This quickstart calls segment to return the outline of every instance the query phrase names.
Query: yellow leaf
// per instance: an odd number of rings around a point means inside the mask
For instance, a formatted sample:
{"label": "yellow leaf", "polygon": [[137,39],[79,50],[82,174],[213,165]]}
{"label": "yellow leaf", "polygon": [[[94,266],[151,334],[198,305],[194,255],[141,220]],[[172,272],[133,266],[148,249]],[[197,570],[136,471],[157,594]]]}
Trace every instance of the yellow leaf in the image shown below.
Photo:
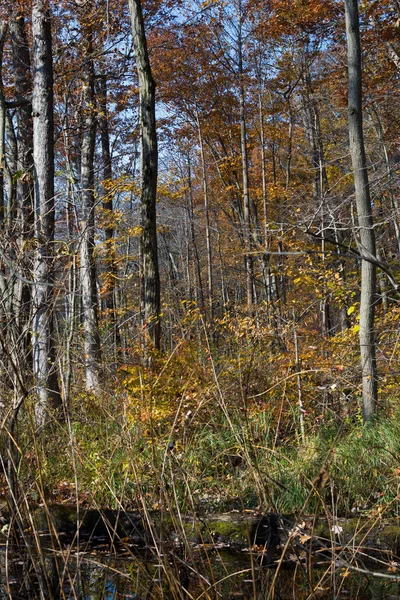
{"label": "yellow leaf", "polygon": [[307,541],[311,539],[311,536],[306,534],[302,535],[299,538],[300,543],[303,544]]}

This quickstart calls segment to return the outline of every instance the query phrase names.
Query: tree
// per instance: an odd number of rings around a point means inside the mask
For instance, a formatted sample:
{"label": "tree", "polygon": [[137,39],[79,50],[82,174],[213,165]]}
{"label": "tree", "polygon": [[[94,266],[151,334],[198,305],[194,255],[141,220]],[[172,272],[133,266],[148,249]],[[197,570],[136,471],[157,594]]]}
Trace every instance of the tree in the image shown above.
{"label": "tree", "polygon": [[360,39],[358,0],[345,0],[348,73],[348,118],[350,149],[353,170],[360,242],[359,252],[362,258],[361,289],[359,333],[362,375],[362,392],[363,418],[366,422],[376,410],[377,394],[377,380],[376,351],[374,335],[374,327],[376,296],[376,266],[371,259],[376,259],[376,248],[368,174],[363,133],[361,44]]}
{"label": "tree", "polygon": [[84,329],[84,345],[86,380],[86,390],[95,392],[99,390],[100,348],[100,339],[98,327],[96,267],[94,258],[95,208],[94,183],[94,159],[96,126],[94,77],[92,15],[85,10],[81,17],[81,21],[84,49],[84,59],[82,94],[82,134],[80,154],[80,191],[82,215],[80,255],[83,323]]}
{"label": "tree", "polygon": [[[114,216],[113,209],[113,200],[112,195],[107,193],[106,188],[104,191],[105,197],[103,201],[103,208],[105,215],[106,224],[104,229],[105,237],[106,269],[105,286],[106,290],[105,305],[108,312],[113,333],[112,337],[117,355],[121,342],[119,330],[116,316],[117,298],[117,276],[118,270],[116,262],[116,252],[114,235],[115,231],[113,220]],[[103,167],[103,178],[106,185],[111,183],[112,179],[112,165],[110,143],[110,134],[109,119],[107,103],[108,99],[107,88],[107,77],[105,73],[100,73],[99,82],[97,93],[97,99],[99,111],[98,123],[101,141],[101,148]]]}
{"label": "tree", "polygon": [[141,222],[142,228],[141,239],[142,261],[142,282],[144,317],[148,335],[151,342],[155,348],[160,349],[160,283],[157,248],[156,215],[156,204],[158,165],[158,156],[155,109],[155,83],[153,78],[149,59],[141,4],[139,0],[128,0],[139,83],[140,118],[141,134],[141,207],[142,215]]}
{"label": "tree", "polygon": [[34,318],[33,323],[33,366],[38,395],[36,413],[37,423],[44,424],[46,417],[46,410],[60,406],[61,400],[55,366],[55,353],[53,333],[54,245],[54,155],[53,78],[51,20],[47,0],[34,0],[32,7],[33,62],[33,149],[35,197],[35,240],[36,244],[34,264],[33,307]]}
{"label": "tree", "polygon": [[[34,184],[33,161],[33,133],[32,104],[29,98],[32,88],[32,81],[31,62],[24,13],[20,8],[15,11],[10,24],[10,30],[12,46],[15,97],[20,100],[20,105],[16,109],[17,134],[10,130],[9,141],[15,137],[16,147],[16,158],[13,171],[14,179],[16,179],[16,203],[12,197],[9,198],[9,221],[13,223],[13,228],[18,222],[19,246],[19,255],[24,258],[24,246],[26,242],[32,235],[34,227]],[[29,321],[31,305],[31,290],[29,284],[18,280],[15,287],[15,306],[16,320],[19,326],[21,339],[20,350],[25,350],[25,355],[30,345],[30,330]],[[20,261],[22,274],[28,279],[31,268],[31,259],[29,255]]]}
{"label": "tree", "polygon": [[4,43],[7,33],[8,25],[4,20],[0,24],[0,100],[0,222],[3,227],[4,223],[5,212],[4,193],[4,184],[5,178],[4,179],[5,166],[5,135],[6,113],[6,109],[4,97],[4,89],[2,69],[3,67],[3,57]]}

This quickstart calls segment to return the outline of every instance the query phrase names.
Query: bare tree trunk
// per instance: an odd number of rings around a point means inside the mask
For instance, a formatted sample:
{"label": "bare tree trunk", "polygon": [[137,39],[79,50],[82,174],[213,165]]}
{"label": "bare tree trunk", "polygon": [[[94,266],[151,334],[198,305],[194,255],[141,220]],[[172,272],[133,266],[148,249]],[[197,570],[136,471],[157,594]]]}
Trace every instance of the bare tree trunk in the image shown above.
{"label": "bare tree trunk", "polygon": [[300,432],[301,438],[303,445],[305,442],[304,412],[303,403],[303,392],[301,374],[300,361],[299,348],[298,337],[296,327],[296,318],[294,308],[293,311],[293,334],[295,353],[295,367],[297,384],[298,398],[299,418]]}
{"label": "bare tree trunk", "polygon": [[[8,211],[10,221],[14,223],[16,216],[19,224],[19,249],[22,273],[27,279],[31,270],[30,262],[24,256],[24,249],[26,242],[32,235],[34,227],[33,129],[32,110],[32,102],[22,102],[16,111],[17,117],[17,136],[11,131],[12,121],[8,129],[8,138],[14,141],[17,158],[14,173],[19,173],[16,184],[16,207],[11,205]],[[32,86],[31,63],[24,16],[22,10],[17,10],[10,24],[12,47],[15,94],[17,98],[28,99]],[[25,356],[31,344],[31,334],[29,324],[31,305],[31,290],[28,284],[18,281],[15,292],[15,309],[17,321],[22,335],[22,344]]]}
{"label": "bare tree trunk", "polygon": [[[17,138],[15,132],[13,120],[8,109],[6,112],[6,116],[5,129],[7,141],[6,150],[5,173],[6,179],[7,199],[6,226],[9,232],[15,222],[17,212],[16,208],[16,182],[13,176],[17,171],[18,156],[17,143]],[[33,231],[33,176],[32,178],[32,185],[31,224],[31,234]],[[31,138],[31,148],[32,146],[32,136]]]}
{"label": "bare tree trunk", "polygon": [[[106,223],[105,232],[106,256],[106,283],[107,290],[105,300],[106,308],[109,314],[113,335],[115,351],[117,357],[121,346],[121,342],[116,313],[117,303],[116,299],[117,293],[117,284],[118,271],[117,267],[114,235],[113,214],[113,202],[112,197],[104,190],[105,198],[103,201],[103,208],[105,212]],[[99,126],[102,150],[103,172],[103,179],[110,182],[112,178],[112,170],[109,129],[107,99],[107,82],[106,77],[103,73],[99,80],[99,90],[97,95],[99,108]]]}
{"label": "bare tree trunk", "polygon": [[238,65],[239,87],[239,111],[240,129],[241,151],[242,173],[243,199],[244,232],[245,254],[246,285],[247,295],[247,306],[250,307],[254,304],[253,271],[253,259],[251,254],[252,244],[251,206],[250,199],[248,173],[247,138],[245,111],[245,94],[243,78],[243,60],[242,17],[241,2],[239,8],[238,39]]}
{"label": "bare tree trunk", "polygon": [[207,172],[205,160],[204,144],[198,112],[196,108],[196,116],[198,131],[201,162],[202,167],[203,189],[204,210],[205,224],[207,259],[208,287],[209,315],[209,320],[211,327],[214,319],[213,277],[212,253],[211,242],[210,220],[209,211],[209,196],[208,189]]}
{"label": "bare tree trunk", "polygon": [[53,332],[54,234],[54,170],[53,77],[51,23],[50,14],[46,0],[34,0],[32,6],[33,64],[33,151],[35,182],[35,232],[36,246],[34,266],[33,305],[33,334],[32,338],[34,374],[37,386],[38,400],[36,408],[36,418],[39,425],[46,421],[46,413],[49,408],[56,408],[60,406],[61,400],[54,363],[55,355]]}
{"label": "bare tree trunk", "polygon": [[227,287],[225,282],[223,254],[221,244],[221,233],[220,228],[218,222],[216,213],[214,213],[214,225],[217,236],[218,251],[219,265],[220,276],[221,294],[221,298],[224,311],[226,306],[229,301],[229,297]]}
{"label": "bare tree trunk", "polygon": [[263,253],[263,275],[266,298],[268,305],[268,310],[270,310],[270,305],[272,301],[272,292],[270,266],[270,253],[269,255],[270,240],[268,220],[268,209],[267,186],[266,166],[265,145],[264,122],[264,117],[262,97],[262,93],[261,72],[259,78],[259,91],[258,95],[259,111],[260,135],[261,159],[262,194],[263,202],[264,234],[264,243],[265,253]]}
{"label": "bare tree trunk", "polygon": [[[360,255],[376,258],[376,250],[366,157],[363,136],[362,113],[362,82],[361,49],[359,25],[358,0],[345,0],[349,87],[348,98],[348,113],[350,150],[354,175],[355,191],[360,239]],[[359,335],[361,356],[363,417],[366,422],[376,410],[377,394],[377,379],[376,352],[374,334],[374,325],[376,294],[376,265],[367,260],[362,260],[360,315],[360,328]]]}
{"label": "bare tree trunk", "polygon": [[2,72],[3,64],[3,52],[5,39],[8,27],[5,21],[0,22],[0,226],[4,226],[5,216],[5,202],[4,187],[5,179],[4,175],[6,167],[5,156],[5,138],[6,116],[6,107],[4,95],[4,89]]}
{"label": "bare tree trunk", "polygon": [[158,163],[158,157],[155,110],[155,83],[152,75],[148,52],[141,4],[140,0],[128,0],[139,83],[141,138],[141,178],[142,235],[141,239],[143,270],[142,280],[144,305],[144,315],[148,336],[151,343],[156,349],[160,349],[160,281],[158,263],[156,219],[156,206]]}
{"label": "bare tree trunk", "polygon": [[187,164],[187,207],[190,231],[190,235],[193,252],[195,273],[196,275],[197,284],[195,298],[199,300],[200,308],[203,314],[205,310],[204,295],[201,274],[201,268],[195,233],[194,222],[193,197],[192,186],[191,167],[190,158],[188,155]]}
{"label": "bare tree trunk", "polygon": [[[77,269],[77,256],[75,252],[70,259],[67,272],[68,276],[68,289],[65,298],[65,330],[63,343],[62,372],[62,383],[64,407],[68,416],[70,407],[70,394],[73,371],[72,358],[72,346],[74,337],[76,322],[77,296],[77,286],[78,282]],[[65,217],[67,232],[67,241],[73,240],[73,207],[75,203],[73,185],[71,181],[68,182],[67,194],[65,208]]]}
{"label": "bare tree trunk", "polygon": [[326,260],[326,234],[325,221],[326,201],[325,197],[328,190],[328,185],[322,136],[320,121],[319,108],[314,94],[310,71],[310,59],[306,46],[304,49],[304,58],[303,107],[306,135],[310,146],[311,154],[311,163],[313,171],[313,197],[315,205],[316,214],[320,213],[320,227],[321,247],[322,269],[324,275],[322,283],[323,289],[320,303],[321,325],[323,335],[329,337],[332,332],[332,325],[330,315],[329,293],[327,288],[326,271],[324,264]]}
{"label": "bare tree trunk", "polygon": [[[383,312],[385,315],[387,313],[389,308],[388,295],[387,285],[386,278],[386,274],[381,271],[378,274],[378,281],[380,291],[380,295],[382,304]],[[377,257],[379,261],[385,260],[385,257],[382,257],[381,252],[377,251]]]}
{"label": "bare tree trunk", "polygon": [[[33,222],[33,179],[32,175],[33,159],[33,152],[32,141],[33,137],[32,106],[30,102],[22,102],[17,111],[18,131],[17,135],[18,155],[18,163],[17,167],[21,174],[18,178],[17,185],[17,193],[19,208],[22,215],[22,232],[26,235],[30,235]],[[13,69],[15,81],[15,93],[17,98],[27,99],[31,89],[31,82],[29,45],[26,34],[24,16],[22,12],[18,12],[11,22],[10,26],[13,54]]]}
{"label": "bare tree trunk", "polygon": [[[96,269],[94,254],[94,232],[95,226],[94,209],[95,205],[94,188],[94,158],[96,129],[95,106],[93,51],[93,35],[90,24],[83,23],[82,27],[85,47],[84,83],[83,92],[83,128],[81,146],[81,182],[80,180],[82,213],[80,259],[83,320],[84,332],[84,345],[86,380],[86,390],[94,392],[99,391],[100,351],[100,339],[98,327]],[[85,14],[81,20],[85,21],[89,18]]]}
{"label": "bare tree trunk", "polygon": [[294,119],[290,96],[287,101],[288,105],[289,122],[288,131],[288,137],[287,156],[285,172],[286,173],[285,178],[285,188],[287,192],[291,182],[291,174],[293,137],[293,129]]}

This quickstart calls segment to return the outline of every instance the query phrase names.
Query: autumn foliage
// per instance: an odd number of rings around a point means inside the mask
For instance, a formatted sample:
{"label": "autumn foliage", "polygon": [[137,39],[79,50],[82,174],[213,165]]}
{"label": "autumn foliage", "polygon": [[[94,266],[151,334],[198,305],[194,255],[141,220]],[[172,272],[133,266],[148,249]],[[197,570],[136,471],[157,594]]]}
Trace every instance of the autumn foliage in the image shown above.
{"label": "autumn foliage", "polygon": [[[300,445],[310,481],[321,466],[306,442],[322,431],[352,433],[362,421],[359,355],[360,247],[347,128],[347,78],[343,5],[333,0],[228,0],[143,2],[149,56],[155,84],[159,165],[157,197],[157,237],[161,284],[161,350],[148,350],[149,324],[144,317],[142,218],[141,214],[139,93],[127,3],[119,0],[85,3],[62,0],[49,3],[53,41],[55,188],[55,233],[52,241],[54,288],[52,306],[55,352],[49,361],[61,387],[62,406],[53,421],[76,432],[77,461],[90,457],[92,467],[81,476],[94,495],[98,484],[101,471],[124,465],[118,487],[133,481],[132,466],[124,455],[121,442],[134,444],[138,456],[147,456],[152,446],[161,465],[170,438],[176,441],[175,453],[185,453],[197,477],[220,475],[226,462],[232,479],[239,464],[257,464],[259,449]],[[33,154],[29,131],[32,71],[29,64],[22,70],[15,41],[17,23],[29,58],[33,51],[31,1],[1,9],[0,148],[1,291],[0,384],[5,401],[3,418],[24,438],[37,388],[32,369],[32,271],[39,242],[33,230],[35,170],[22,158]],[[364,97],[364,132],[377,244],[378,284],[375,301],[379,398],[378,415],[396,415],[400,349],[398,334],[400,314],[398,286],[400,245],[399,182],[399,129],[400,17],[398,1],[360,3]],[[97,388],[88,391],[84,382],[90,348],[84,341],[86,321],[82,271],[91,277],[91,306],[95,331]],[[255,488],[258,502],[279,501],[276,487],[267,500],[261,482],[265,463],[246,489]],[[89,127],[94,131],[90,177],[85,179],[81,164]],[[89,227],[91,258],[86,269],[82,244]],[[189,454],[200,438],[207,461]],[[99,450],[97,426],[110,442],[110,449]],[[49,467],[49,481],[62,477],[54,465]],[[92,204],[83,204],[88,191]]]}

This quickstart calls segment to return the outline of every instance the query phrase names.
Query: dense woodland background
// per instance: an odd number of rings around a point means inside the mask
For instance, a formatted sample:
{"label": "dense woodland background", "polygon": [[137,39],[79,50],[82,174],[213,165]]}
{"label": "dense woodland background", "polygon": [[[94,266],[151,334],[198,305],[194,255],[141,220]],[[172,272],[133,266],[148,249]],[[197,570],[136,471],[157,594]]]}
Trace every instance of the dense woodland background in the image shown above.
{"label": "dense woodland background", "polygon": [[[151,73],[155,82],[158,149],[157,242],[161,297],[160,315],[148,309],[147,252],[144,236],[139,87],[129,8],[125,0],[14,1],[0,6],[0,362],[2,459],[8,485],[16,487],[15,472],[28,495],[89,496],[110,504],[117,497],[135,498],[139,479],[157,506],[150,478],[166,476],[165,461],[172,451],[179,466],[184,503],[212,498],[215,502],[263,503],[282,509],[305,502],[308,484],[325,487],[327,463],[337,469],[336,486],[342,492],[352,479],[362,479],[362,488],[340,497],[343,511],[383,500],[396,507],[398,479],[399,299],[400,214],[399,209],[399,145],[400,3],[396,0],[364,1],[360,5],[363,82],[363,129],[376,250],[365,256],[355,194],[348,125],[348,68],[344,2],[336,0],[160,0],[142,3]],[[377,268],[377,283],[368,306],[377,315],[371,332],[378,370],[372,379],[378,390],[370,414],[377,410],[377,427],[363,430],[360,343],[361,262]],[[367,482],[361,461],[370,459]],[[59,458],[60,447],[71,448],[65,459]],[[378,451],[364,457],[363,444]]]}

